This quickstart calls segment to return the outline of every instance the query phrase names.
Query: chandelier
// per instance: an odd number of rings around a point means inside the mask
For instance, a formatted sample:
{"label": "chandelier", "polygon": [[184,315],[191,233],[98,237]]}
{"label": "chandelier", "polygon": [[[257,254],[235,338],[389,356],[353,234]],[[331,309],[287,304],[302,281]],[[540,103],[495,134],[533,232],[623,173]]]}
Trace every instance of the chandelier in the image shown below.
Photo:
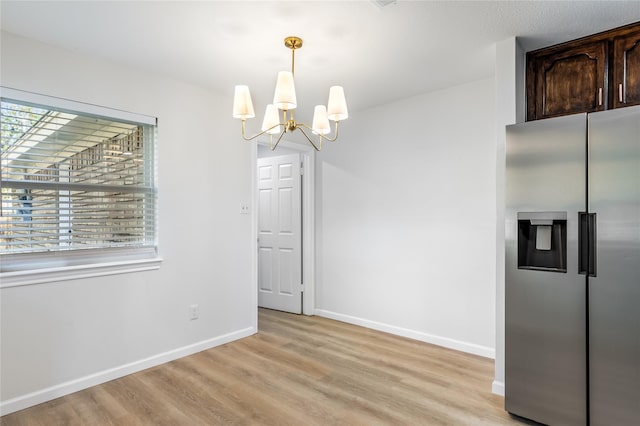
{"label": "chandelier", "polygon": [[[285,134],[296,130],[300,131],[317,151],[321,151],[324,140],[332,142],[338,138],[338,126],[340,121],[348,118],[348,112],[343,88],[339,86],[330,86],[328,105],[315,105],[312,126],[295,120],[293,111],[297,106],[294,79],[295,50],[301,48],[303,42],[301,38],[292,36],[284,39],[285,46],[291,50],[291,71],[282,71],[278,74],[273,103],[267,105],[260,133],[250,137],[245,136],[245,123],[246,119],[255,117],[253,105],[249,89],[247,85],[236,85],[235,89],[233,109],[233,117],[241,119],[242,126],[241,130],[242,138],[249,141],[268,133],[270,138],[269,149],[274,150]],[[328,136],[331,132],[330,120],[335,122],[335,132],[333,137]],[[311,131],[317,138],[317,143],[307,133],[304,129]],[[282,121],[281,123],[278,110],[282,110]],[[273,143],[273,136],[279,134],[275,143]]]}

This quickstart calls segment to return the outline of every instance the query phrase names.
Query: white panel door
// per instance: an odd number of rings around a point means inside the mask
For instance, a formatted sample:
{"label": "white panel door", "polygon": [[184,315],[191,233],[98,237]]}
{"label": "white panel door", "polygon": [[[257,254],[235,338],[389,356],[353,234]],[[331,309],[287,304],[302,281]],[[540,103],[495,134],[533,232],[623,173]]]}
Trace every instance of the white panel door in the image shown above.
{"label": "white panel door", "polygon": [[261,307],[302,314],[301,198],[300,155],[295,154],[257,159],[258,197],[258,303]]}

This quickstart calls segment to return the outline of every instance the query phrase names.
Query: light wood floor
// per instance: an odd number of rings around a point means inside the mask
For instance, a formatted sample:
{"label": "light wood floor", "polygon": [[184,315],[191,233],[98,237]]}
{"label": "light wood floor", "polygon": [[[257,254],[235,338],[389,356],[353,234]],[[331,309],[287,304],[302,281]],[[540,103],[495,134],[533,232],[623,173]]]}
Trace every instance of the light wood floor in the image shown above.
{"label": "light wood floor", "polygon": [[285,425],[502,425],[527,424],[503,411],[503,398],[490,393],[494,361],[323,318],[299,316],[261,309],[259,313],[259,334],[190,356],[2,417],[1,426],[26,425],[190,425],[244,424]]}

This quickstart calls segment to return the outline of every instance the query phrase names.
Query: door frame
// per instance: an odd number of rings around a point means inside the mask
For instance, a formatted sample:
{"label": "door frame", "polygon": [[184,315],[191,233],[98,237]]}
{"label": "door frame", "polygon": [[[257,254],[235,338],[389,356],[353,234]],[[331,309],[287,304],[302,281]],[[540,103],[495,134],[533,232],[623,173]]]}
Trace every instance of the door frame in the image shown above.
{"label": "door frame", "polygon": [[[294,143],[283,140],[277,145],[300,153],[303,171],[301,184],[302,196],[302,230],[301,234],[302,242],[302,266],[303,296],[302,311],[303,315],[313,315],[315,307],[315,166],[315,151],[312,146]],[[252,146],[251,152],[252,178],[251,186],[252,190],[251,208],[252,216],[252,291],[256,315],[254,323],[257,331],[258,285],[258,266],[257,257],[258,221],[257,208],[258,204],[257,183],[257,144]],[[269,147],[268,140],[259,139],[258,144]]]}

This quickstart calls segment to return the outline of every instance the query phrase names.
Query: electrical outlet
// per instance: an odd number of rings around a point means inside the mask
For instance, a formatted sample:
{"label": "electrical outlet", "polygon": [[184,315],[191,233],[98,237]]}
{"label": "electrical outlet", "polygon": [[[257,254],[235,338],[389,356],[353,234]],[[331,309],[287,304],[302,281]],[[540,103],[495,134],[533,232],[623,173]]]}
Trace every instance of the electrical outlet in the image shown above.
{"label": "electrical outlet", "polygon": [[199,305],[197,304],[193,304],[188,307],[189,313],[189,319],[191,320],[195,320],[199,318]]}
{"label": "electrical outlet", "polygon": [[250,206],[247,204],[242,203],[241,205],[240,214],[246,215],[250,214]]}

